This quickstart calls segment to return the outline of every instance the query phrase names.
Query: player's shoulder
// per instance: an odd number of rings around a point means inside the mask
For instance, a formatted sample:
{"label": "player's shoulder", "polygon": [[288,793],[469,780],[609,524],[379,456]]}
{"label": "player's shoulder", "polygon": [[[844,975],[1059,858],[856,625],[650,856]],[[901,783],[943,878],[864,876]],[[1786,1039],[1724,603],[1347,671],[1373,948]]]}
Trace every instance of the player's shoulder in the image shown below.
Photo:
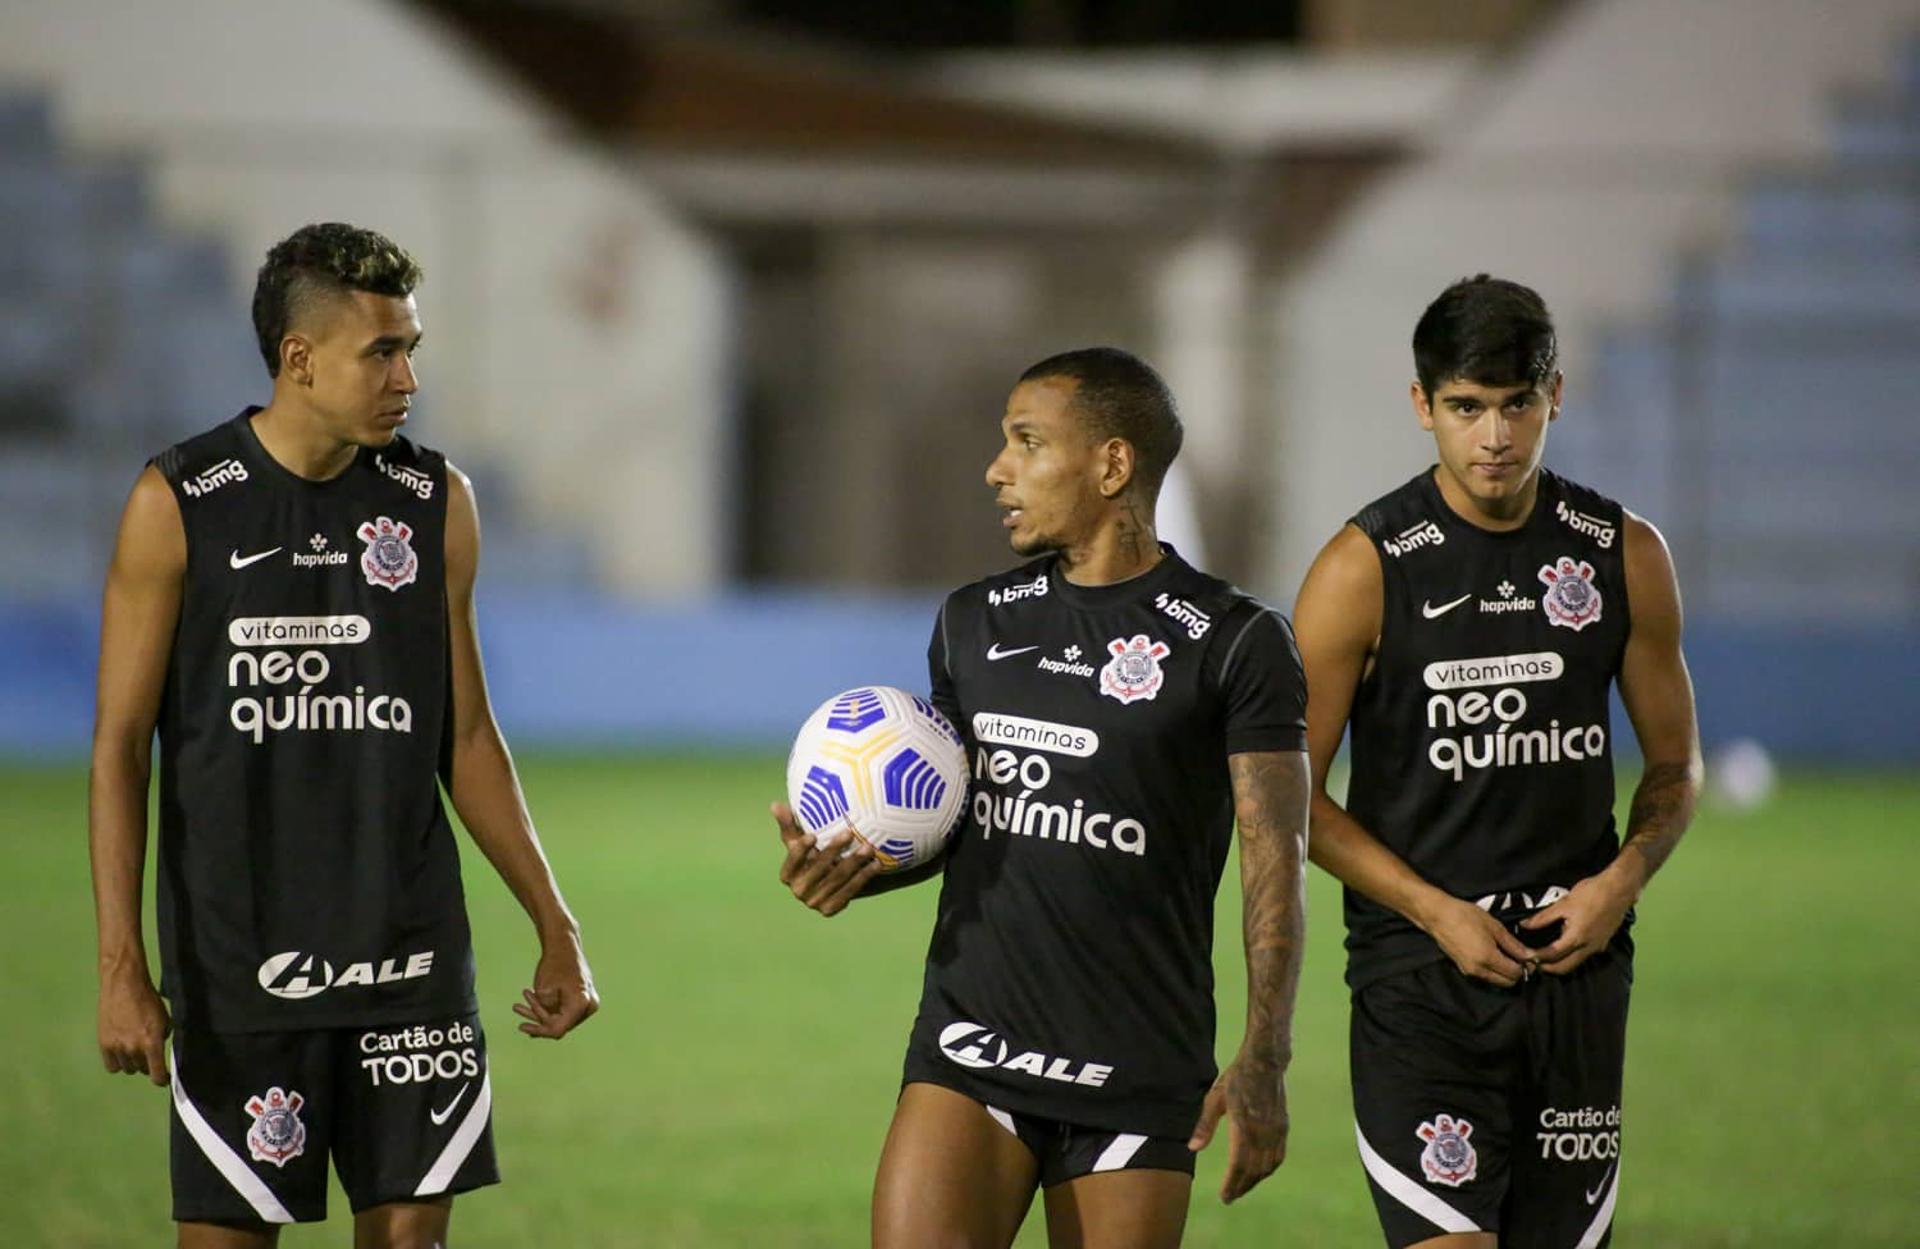
{"label": "player's shoulder", "polygon": [[1620,534],[1629,526],[1629,514],[1619,502],[1593,488],[1542,468],[1539,506],[1548,508],[1558,527],[1604,551],[1618,551],[1621,546]]}
{"label": "player's shoulder", "polygon": [[396,434],[391,443],[375,452],[375,458],[397,465],[424,467],[444,465],[447,461],[445,455],[437,450],[426,446],[403,434]]}
{"label": "player's shoulder", "polygon": [[1428,467],[1394,489],[1369,502],[1350,518],[1349,523],[1375,542],[1385,542],[1410,538],[1425,526],[1435,524],[1440,501],[1431,481],[1433,469]]}
{"label": "player's shoulder", "polygon": [[1213,618],[1223,620],[1230,616],[1242,619],[1272,608],[1230,581],[1193,566],[1175,553],[1177,564],[1162,590],[1155,594],[1154,605],[1166,613],[1172,604],[1183,603],[1206,612]]}
{"label": "player's shoulder", "polygon": [[995,609],[1008,609],[1041,603],[1051,595],[1054,558],[1049,554],[968,583],[952,591],[946,599],[946,610],[972,614]]}
{"label": "player's shoulder", "polygon": [[1183,563],[1165,589],[1155,595],[1154,606],[1185,630],[1191,640],[1205,643],[1219,670],[1224,671],[1235,659],[1258,650],[1274,648],[1290,654],[1297,652],[1291,624],[1286,615],[1278,608],[1229,581]]}
{"label": "player's shoulder", "polygon": [[253,474],[248,465],[249,455],[238,423],[248,415],[243,413],[167,447],[150,459],[149,463],[175,491],[189,499],[206,497],[225,487],[250,480]]}
{"label": "player's shoulder", "polygon": [[397,433],[392,442],[368,455],[363,450],[361,459],[368,471],[378,474],[412,493],[425,503],[443,495],[442,482],[448,479],[451,467],[444,454]]}

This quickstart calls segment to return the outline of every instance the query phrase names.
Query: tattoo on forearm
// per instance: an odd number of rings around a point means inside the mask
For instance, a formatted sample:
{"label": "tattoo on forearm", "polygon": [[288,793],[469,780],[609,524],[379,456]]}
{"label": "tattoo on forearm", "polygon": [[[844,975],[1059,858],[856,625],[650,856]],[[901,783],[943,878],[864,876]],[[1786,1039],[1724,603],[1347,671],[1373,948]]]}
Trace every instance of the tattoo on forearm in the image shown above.
{"label": "tattoo on forearm", "polygon": [[1687,763],[1663,763],[1647,766],[1636,789],[1629,814],[1627,836],[1622,849],[1632,847],[1643,858],[1649,878],[1662,867],[1691,821],[1698,789],[1698,777],[1692,765]]}
{"label": "tattoo on forearm", "polygon": [[1243,753],[1230,756],[1229,765],[1236,801],[1243,883],[1243,931],[1248,969],[1248,1012],[1241,1075],[1251,1077],[1249,1090],[1257,1107],[1263,1097],[1278,1103],[1280,1076],[1291,1057],[1291,1027],[1305,937],[1304,870],[1308,800],[1308,775],[1303,756],[1292,753]]}

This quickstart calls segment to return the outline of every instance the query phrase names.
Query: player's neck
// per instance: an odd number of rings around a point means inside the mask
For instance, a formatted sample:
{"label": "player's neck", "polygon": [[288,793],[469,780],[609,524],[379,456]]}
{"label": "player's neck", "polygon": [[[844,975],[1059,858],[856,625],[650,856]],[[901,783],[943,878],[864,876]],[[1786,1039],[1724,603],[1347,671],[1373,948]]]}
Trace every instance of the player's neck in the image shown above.
{"label": "player's neck", "polygon": [[1060,573],[1072,584],[1086,586],[1110,585],[1132,579],[1149,571],[1164,558],[1151,513],[1131,503],[1121,507],[1084,542],[1071,544],[1059,551]]}
{"label": "player's neck", "polygon": [[359,450],[355,444],[343,442],[325,432],[315,418],[276,398],[274,402],[252,416],[251,425],[262,446],[275,461],[297,476],[313,481],[324,481],[339,475],[351,465]]}
{"label": "player's neck", "polygon": [[1521,528],[1529,519],[1538,496],[1540,481],[1540,470],[1537,466],[1519,489],[1506,496],[1490,499],[1479,498],[1470,493],[1443,464],[1433,470],[1435,482],[1444,502],[1455,514],[1468,523],[1485,530],[1503,532]]}

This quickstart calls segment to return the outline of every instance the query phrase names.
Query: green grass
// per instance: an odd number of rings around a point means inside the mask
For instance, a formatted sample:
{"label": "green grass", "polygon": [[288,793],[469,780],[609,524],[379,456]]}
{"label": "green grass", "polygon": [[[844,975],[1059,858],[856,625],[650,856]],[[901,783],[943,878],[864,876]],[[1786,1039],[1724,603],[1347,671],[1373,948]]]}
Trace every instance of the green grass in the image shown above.
{"label": "green grass", "polygon": [[[468,855],[468,886],[495,1067],[496,1127],[506,1184],[461,1200],[453,1226],[459,1246],[844,1246],[864,1244],[871,1171],[890,1113],[934,900],[931,886],[865,902],[827,923],[789,901],[775,880],[777,842],[763,807],[781,783],[772,758],[527,759],[525,785],[585,934],[606,1006],[598,1018],[558,1046],[519,1037],[508,1009],[535,961],[529,926],[484,863]],[[1642,907],[1626,1099],[1626,1150],[1616,1244],[1660,1247],[1887,1246],[1920,1244],[1920,996],[1911,953],[1920,930],[1910,896],[1920,857],[1920,779],[1800,775],[1760,814],[1705,813]],[[83,776],[75,768],[0,769],[0,844],[7,882],[0,923],[7,1025],[0,1082],[0,1183],[11,1196],[4,1243],[71,1247],[167,1243],[166,1095],[146,1084],[101,1073],[94,1043],[93,937],[85,852]],[[1289,1163],[1245,1202],[1228,1211],[1215,1200],[1225,1141],[1201,1159],[1189,1245],[1347,1246],[1380,1243],[1350,1134],[1337,891],[1314,872],[1310,943],[1290,1087],[1295,1126]],[[1233,870],[1220,897],[1221,1052],[1236,1045],[1243,1003]],[[283,1246],[346,1244],[345,1202],[335,1193],[332,1225],[288,1231]],[[1019,1243],[1042,1244],[1036,1215]]]}

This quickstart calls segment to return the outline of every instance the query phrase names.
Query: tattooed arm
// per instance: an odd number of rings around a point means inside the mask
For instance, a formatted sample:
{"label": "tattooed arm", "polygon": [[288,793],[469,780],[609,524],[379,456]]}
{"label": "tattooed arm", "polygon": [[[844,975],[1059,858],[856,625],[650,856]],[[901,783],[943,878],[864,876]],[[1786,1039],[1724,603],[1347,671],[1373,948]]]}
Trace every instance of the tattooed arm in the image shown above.
{"label": "tattooed arm", "polygon": [[1682,612],[1670,556],[1658,530],[1642,519],[1628,513],[1622,535],[1631,623],[1619,679],[1620,692],[1644,757],[1644,771],[1634,795],[1623,845],[1612,863],[1601,872],[1578,883],[1568,895],[1525,922],[1530,928],[1565,921],[1560,937],[1537,953],[1543,970],[1555,973],[1569,972],[1597,950],[1604,949],[1654,873],[1666,861],[1691,820],[1703,775],[1692,687],[1680,643]]}
{"label": "tattooed arm", "polygon": [[1231,1117],[1228,1167],[1221,1188],[1222,1201],[1233,1202],[1274,1171],[1284,1161],[1289,1123],[1284,1080],[1292,1053],[1292,1021],[1305,935],[1304,869],[1308,807],[1308,763],[1304,751],[1236,753],[1228,757],[1239,831],[1243,902],[1243,929],[1248,978],[1247,1023],[1240,1051],[1209,1093],[1189,1148],[1197,1150],[1209,1143],[1222,1112]]}

